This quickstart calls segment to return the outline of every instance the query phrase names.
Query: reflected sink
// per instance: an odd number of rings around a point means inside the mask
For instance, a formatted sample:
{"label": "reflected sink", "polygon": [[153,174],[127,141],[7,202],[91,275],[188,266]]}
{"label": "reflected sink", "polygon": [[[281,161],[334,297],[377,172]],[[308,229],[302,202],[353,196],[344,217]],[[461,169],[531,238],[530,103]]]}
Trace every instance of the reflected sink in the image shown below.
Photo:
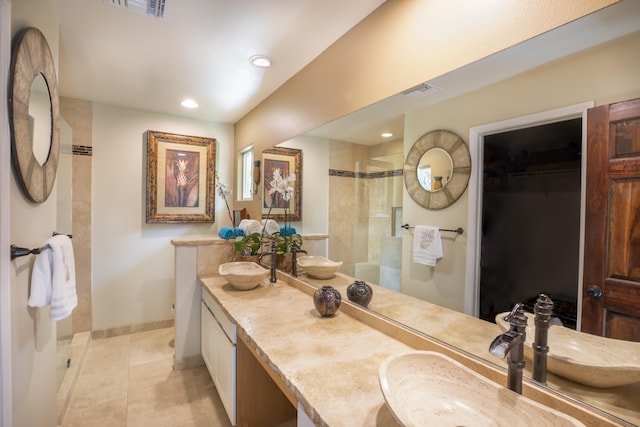
{"label": "reflected sink", "polygon": [[581,422],[569,416],[540,404],[487,379],[456,361],[439,353],[426,351],[417,351],[410,353],[392,356],[383,361],[379,370],[380,385],[385,399],[394,416],[404,426],[504,426],[585,426]]}
{"label": "reflected sink", "polygon": [[270,273],[270,271],[253,262],[229,262],[220,265],[218,270],[220,275],[226,279],[233,287],[239,290],[249,290],[258,286],[264,278],[266,278]]}
{"label": "reflected sink", "polygon": [[336,262],[322,256],[301,256],[297,258],[298,265],[302,267],[309,276],[319,279],[327,279],[333,277],[337,270],[342,266],[343,262]]}
{"label": "reflected sink", "polygon": [[[549,330],[548,337],[549,351],[547,357],[547,370],[554,374],[588,386],[602,388],[618,386],[640,382],[640,343],[602,337],[576,331],[560,325],[552,325]],[[526,332],[525,357],[530,361],[533,356],[532,344],[535,337],[535,316],[531,313],[526,313],[528,321]],[[503,331],[509,330],[510,324],[503,319],[508,313],[504,312],[496,316],[496,322]]]}

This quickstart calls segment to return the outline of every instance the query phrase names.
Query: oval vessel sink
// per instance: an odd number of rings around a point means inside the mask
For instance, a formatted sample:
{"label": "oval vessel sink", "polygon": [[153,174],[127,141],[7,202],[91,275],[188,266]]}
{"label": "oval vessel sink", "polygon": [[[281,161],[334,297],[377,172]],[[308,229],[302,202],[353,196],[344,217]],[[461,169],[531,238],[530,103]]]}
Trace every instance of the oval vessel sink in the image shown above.
{"label": "oval vessel sink", "polygon": [[220,265],[218,270],[220,275],[226,279],[233,287],[239,290],[248,290],[253,289],[259,285],[263,279],[269,275],[270,271],[253,262],[228,262]]}
{"label": "oval vessel sink", "polygon": [[343,263],[334,261],[322,256],[301,256],[297,258],[298,265],[302,267],[309,276],[319,279],[327,279],[333,277],[337,270],[341,267]]}
{"label": "oval vessel sink", "polygon": [[[547,371],[587,386],[602,388],[626,385],[640,381],[640,343],[609,338],[579,332],[561,325],[552,325],[548,332],[548,341],[549,351],[547,355]],[[524,348],[525,356],[528,360],[532,360],[533,354],[532,344],[535,337],[535,316],[531,313],[525,313],[527,317],[526,340]],[[509,330],[510,324],[503,319],[508,313],[504,312],[496,316],[496,322],[503,331]]]}
{"label": "oval vessel sink", "polygon": [[385,399],[394,416],[404,426],[524,426],[585,426],[581,422],[567,415],[533,401],[489,380],[454,360],[439,353],[424,351],[417,351],[410,353],[392,356],[383,361],[379,370],[380,385]]}

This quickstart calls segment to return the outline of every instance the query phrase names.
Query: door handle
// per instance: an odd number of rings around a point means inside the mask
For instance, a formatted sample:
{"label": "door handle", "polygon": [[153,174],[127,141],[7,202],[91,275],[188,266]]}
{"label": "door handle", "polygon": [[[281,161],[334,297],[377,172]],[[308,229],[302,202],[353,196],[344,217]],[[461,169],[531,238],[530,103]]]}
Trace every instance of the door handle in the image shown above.
{"label": "door handle", "polygon": [[595,285],[591,285],[586,288],[586,294],[591,297],[598,298],[602,297],[602,290],[599,286]]}

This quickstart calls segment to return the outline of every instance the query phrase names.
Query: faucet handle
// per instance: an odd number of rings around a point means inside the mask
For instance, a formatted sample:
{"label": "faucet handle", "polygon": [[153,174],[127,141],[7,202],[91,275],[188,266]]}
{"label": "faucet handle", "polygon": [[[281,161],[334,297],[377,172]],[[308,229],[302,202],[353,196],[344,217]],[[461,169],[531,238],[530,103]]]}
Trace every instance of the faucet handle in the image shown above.
{"label": "faucet handle", "polygon": [[527,318],[524,312],[524,304],[520,303],[516,303],[510,313],[503,319],[508,322],[509,322],[512,327],[527,327]]}
{"label": "faucet handle", "polygon": [[549,316],[551,315],[554,304],[552,300],[547,294],[541,293],[538,297],[534,306],[534,313],[537,315],[542,315]]}

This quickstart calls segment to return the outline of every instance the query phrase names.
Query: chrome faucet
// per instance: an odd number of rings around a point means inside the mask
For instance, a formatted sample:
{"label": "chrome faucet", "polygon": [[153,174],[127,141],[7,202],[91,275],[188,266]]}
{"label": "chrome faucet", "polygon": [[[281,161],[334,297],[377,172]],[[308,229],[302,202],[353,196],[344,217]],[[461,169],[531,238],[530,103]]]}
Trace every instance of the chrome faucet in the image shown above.
{"label": "chrome faucet", "polygon": [[494,339],[490,346],[489,351],[492,355],[502,358],[508,355],[507,359],[508,365],[508,372],[507,385],[509,389],[520,394],[522,393],[522,375],[525,364],[524,359],[524,344],[526,336],[527,317],[524,312],[523,305],[519,302],[505,318],[511,325],[509,331],[505,332]]}
{"label": "chrome faucet", "polygon": [[270,282],[273,283],[277,282],[276,271],[277,258],[276,256],[276,244],[274,240],[271,243],[270,251],[258,255],[259,261],[261,261],[263,256],[270,255]]}
{"label": "chrome faucet", "polygon": [[551,318],[553,306],[553,301],[545,294],[540,294],[534,306],[535,322],[535,338],[532,345],[533,351],[533,362],[532,377],[534,380],[544,384],[546,383],[547,369],[547,354],[549,350],[548,343],[548,332],[551,322]]}
{"label": "chrome faucet", "polygon": [[297,277],[297,254],[299,253],[303,253],[307,254],[308,253],[304,250],[299,249],[297,241],[294,240],[291,245],[292,261],[292,271],[291,273],[293,277]]}

